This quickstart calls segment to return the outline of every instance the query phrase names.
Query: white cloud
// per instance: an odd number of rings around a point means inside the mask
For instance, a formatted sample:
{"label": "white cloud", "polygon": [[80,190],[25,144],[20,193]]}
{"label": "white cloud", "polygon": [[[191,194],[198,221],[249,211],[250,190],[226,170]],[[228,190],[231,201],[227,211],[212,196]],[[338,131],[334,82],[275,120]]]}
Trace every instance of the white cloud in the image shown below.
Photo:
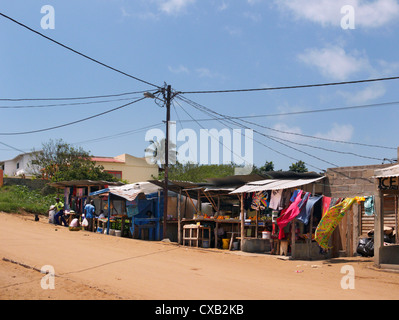
{"label": "white cloud", "polygon": [[196,0],[159,0],[159,9],[163,12],[170,15],[177,14],[181,12],[188,6],[194,3],[195,3]]}
{"label": "white cloud", "polygon": [[275,3],[283,10],[288,10],[294,13],[295,17],[299,19],[305,19],[322,25],[323,26],[340,26],[341,20],[344,16],[341,12],[341,8],[346,5],[350,5],[354,7],[355,11],[355,15],[356,27],[360,27],[375,28],[383,26],[395,20],[399,17],[399,5],[397,0],[377,0],[373,1],[359,0],[280,0],[275,0]]}
{"label": "white cloud", "polygon": [[196,71],[199,77],[204,78],[220,78],[224,79],[225,77],[222,75],[216,72],[214,72],[207,68],[197,68]]}
{"label": "white cloud", "polygon": [[173,73],[180,74],[180,73],[184,73],[188,74],[189,72],[188,68],[182,65],[177,66],[179,67],[174,67],[168,66],[169,71]]}
{"label": "white cloud", "polygon": [[348,124],[347,125],[334,123],[331,129],[326,133],[318,133],[314,136],[321,138],[330,139],[334,140],[345,141],[347,142],[351,140],[354,132],[354,128],[352,125]]}
{"label": "white cloud", "polygon": [[346,101],[350,104],[364,104],[377,99],[385,95],[386,91],[385,87],[381,84],[373,84],[357,92],[353,92],[339,91],[338,94],[339,94],[346,99]]}
{"label": "white cloud", "polygon": [[[283,140],[300,143],[305,143],[310,141],[314,142],[314,140],[303,136],[302,137],[303,133],[301,128],[297,126],[289,126],[283,123],[278,123],[272,128],[278,132],[271,134]],[[351,141],[354,131],[353,125],[347,124],[340,124],[334,123],[329,131],[324,133],[317,133],[312,136],[329,139],[343,141]]]}
{"label": "white cloud", "polygon": [[331,46],[321,49],[309,49],[298,56],[301,61],[309,65],[317,68],[324,76],[341,81],[348,79],[351,76],[362,71],[369,71],[371,67],[367,58],[362,56],[358,53],[347,53],[342,47],[336,46]]}

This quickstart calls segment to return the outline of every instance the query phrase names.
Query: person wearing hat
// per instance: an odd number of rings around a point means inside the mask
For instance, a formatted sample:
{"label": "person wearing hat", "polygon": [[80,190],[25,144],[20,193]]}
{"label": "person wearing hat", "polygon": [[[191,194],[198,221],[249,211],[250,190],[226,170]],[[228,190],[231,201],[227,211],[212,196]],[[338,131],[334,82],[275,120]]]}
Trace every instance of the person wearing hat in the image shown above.
{"label": "person wearing hat", "polygon": [[[54,200],[56,200],[55,208],[57,213],[54,215],[55,224],[59,225],[63,225],[60,223],[62,222],[67,228],[68,226],[68,224],[64,216],[64,205],[60,200],[58,197]],[[60,221],[61,218],[61,222]]]}

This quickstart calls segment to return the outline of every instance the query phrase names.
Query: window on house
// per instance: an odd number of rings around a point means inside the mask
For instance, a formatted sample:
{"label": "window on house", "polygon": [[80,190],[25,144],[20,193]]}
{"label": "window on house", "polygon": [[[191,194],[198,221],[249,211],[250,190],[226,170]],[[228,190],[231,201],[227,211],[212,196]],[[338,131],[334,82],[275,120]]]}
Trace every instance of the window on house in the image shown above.
{"label": "window on house", "polygon": [[109,171],[107,170],[105,171],[111,174],[118,179],[122,179],[122,171]]}
{"label": "window on house", "polygon": [[18,170],[20,166],[19,161],[16,165],[16,167]]}

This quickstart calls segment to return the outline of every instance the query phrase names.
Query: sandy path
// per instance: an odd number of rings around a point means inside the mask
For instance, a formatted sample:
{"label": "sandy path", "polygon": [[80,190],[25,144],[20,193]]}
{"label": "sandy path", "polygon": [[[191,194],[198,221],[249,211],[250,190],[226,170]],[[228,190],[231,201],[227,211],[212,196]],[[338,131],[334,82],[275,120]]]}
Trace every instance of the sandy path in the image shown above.
{"label": "sandy path", "polygon": [[[320,299],[399,299],[399,274],[375,270],[371,259],[359,258],[334,259],[327,261],[291,261],[279,259],[275,256],[249,254],[210,249],[196,249],[160,242],[149,242],[115,237],[81,231],[74,233],[63,227],[56,227],[47,223],[44,217],[38,222],[33,222],[33,217],[0,213],[0,299],[129,299],[152,300],[215,300]],[[43,275],[38,271],[45,265],[52,265],[55,271],[55,290],[43,290],[39,284]],[[345,290],[341,289],[341,268],[345,265],[352,265],[355,271],[355,290]]]}

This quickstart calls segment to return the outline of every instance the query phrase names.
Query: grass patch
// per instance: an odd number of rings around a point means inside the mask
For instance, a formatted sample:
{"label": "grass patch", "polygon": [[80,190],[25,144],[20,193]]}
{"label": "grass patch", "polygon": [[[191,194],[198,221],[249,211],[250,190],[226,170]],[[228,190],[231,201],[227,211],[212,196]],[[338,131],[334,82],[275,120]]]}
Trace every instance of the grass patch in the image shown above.
{"label": "grass patch", "polygon": [[0,211],[11,213],[18,213],[16,212],[24,211],[36,214],[46,214],[50,206],[54,203],[54,199],[56,196],[56,194],[52,194],[44,195],[38,190],[32,190],[25,186],[15,185],[17,186],[5,186],[0,189]]}

